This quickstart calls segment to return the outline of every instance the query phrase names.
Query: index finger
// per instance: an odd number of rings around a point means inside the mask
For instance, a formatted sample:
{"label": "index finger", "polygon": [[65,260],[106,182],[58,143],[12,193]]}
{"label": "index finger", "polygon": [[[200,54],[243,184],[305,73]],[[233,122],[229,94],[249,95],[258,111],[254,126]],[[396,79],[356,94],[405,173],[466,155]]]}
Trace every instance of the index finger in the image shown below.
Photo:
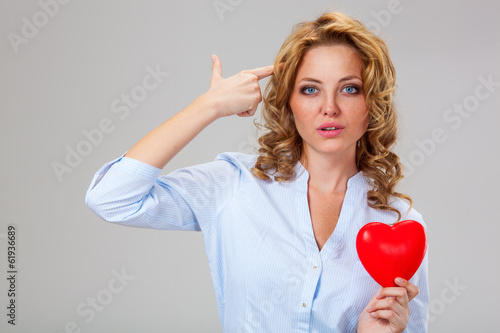
{"label": "index finger", "polygon": [[272,75],[274,70],[273,65],[268,65],[270,66],[266,66],[249,70],[247,71],[257,76],[258,80],[260,80],[271,75]]}
{"label": "index finger", "polygon": [[401,287],[387,287],[380,290],[376,297],[379,301],[388,298],[394,298],[400,305],[404,307],[408,306],[409,300],[410,302],[408,293],[406,289]]}
{"label": "index finger", "polygon": [[406,289],[408,296],[409,301],[411,301],[414,297],[418,295],[419,291],[419,289],[417,286],[410,282],[404,279],[398,277],[398,278],[395,279],[396,284]]}

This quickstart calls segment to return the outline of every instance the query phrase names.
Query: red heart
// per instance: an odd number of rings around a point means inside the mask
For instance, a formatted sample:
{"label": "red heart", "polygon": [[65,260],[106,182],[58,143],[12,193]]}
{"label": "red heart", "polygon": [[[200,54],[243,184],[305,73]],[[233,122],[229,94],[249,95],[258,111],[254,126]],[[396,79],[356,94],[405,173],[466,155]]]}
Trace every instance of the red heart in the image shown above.
{"label": "red heart", "polygon": [[356,240],[356,248],[361,262],[371,277],[383,287],[397,286],[394,282],[395,277],[399,277],[409,280],[415,273],[419,267],[425,255],[427,247],[427,238],[425,230],[421,223],[411,220],[407,220],[395,224],[392,226],[378,222],[369,223],[362,227],[358,233]]}

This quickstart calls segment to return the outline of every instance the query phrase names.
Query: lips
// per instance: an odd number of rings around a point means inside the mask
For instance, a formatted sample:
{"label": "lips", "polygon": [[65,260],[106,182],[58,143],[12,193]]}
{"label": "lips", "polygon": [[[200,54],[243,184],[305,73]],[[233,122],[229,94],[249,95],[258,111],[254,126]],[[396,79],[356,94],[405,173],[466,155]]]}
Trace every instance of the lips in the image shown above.
{"label": "lips", "polygon": [[318,130],[325,131],[329,131],[341,129],[344,129],[344,126],[334,122],[327,122],[329,123],[324,123],[317,128]]}
{"label": "lips", "polygon": [[328,123],[324,123],[317,128],[317,131],[319,135],[325,138],[332,138],[337,136],[341,134],[344,128],[344,126],[334,122],[326,122]]}

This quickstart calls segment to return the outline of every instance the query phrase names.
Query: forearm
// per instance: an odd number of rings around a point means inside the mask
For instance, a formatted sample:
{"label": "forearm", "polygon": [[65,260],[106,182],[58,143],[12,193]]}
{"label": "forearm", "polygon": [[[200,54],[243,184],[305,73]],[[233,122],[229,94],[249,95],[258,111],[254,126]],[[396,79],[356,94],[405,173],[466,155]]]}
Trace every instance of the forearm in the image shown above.
{"label": "forearm", "polygon": [[187,107],[149,133],[138,142],[127,152],[125,156],[131,158],[141,161],[161,169],[180,151],[207,126],[218,118],[216,110],[215,104],[211,98],[204,93],[194,101]]}
{"label": "forearm", "polygon": [[209,91],[199,97],[186,108],[148,134],[129,150],[125,156],[148,164],[161,169],[182,149],[207,126],[218,118],[237,114],[241,116],[253,116],[262,98],[258,81],[263,78],[270,76],[273,72],[272,65],[241,72],[227,79],[222,78],[222,72],[220,60],[215,54],[212,58],[212,75]]}

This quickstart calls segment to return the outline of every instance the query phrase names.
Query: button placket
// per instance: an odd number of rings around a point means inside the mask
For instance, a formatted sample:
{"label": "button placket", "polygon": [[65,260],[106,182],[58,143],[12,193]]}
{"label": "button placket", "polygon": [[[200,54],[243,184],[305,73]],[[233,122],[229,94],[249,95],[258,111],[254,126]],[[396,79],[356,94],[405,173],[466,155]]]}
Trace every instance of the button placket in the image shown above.
{"label": "button placket", "polygon": [[302,293],[302,297],[300,305],[301,309],[304,311],[304,320],[309,321],[311,316],[312,306],[313,300],[319,280],[320,276],[321,268],[321,259],[318,253],[317,258],[311,256],[307,257],[307,261],[306,266],[307,267],[306,274],[304,281],[304,285]]}

